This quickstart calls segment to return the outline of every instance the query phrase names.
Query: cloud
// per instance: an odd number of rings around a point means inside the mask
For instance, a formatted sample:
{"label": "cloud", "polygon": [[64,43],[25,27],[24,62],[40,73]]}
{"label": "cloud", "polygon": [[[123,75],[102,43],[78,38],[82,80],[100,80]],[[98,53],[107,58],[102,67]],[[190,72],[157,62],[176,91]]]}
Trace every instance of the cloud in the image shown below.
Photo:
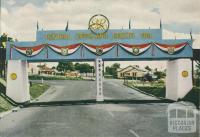
{"label": "cloud", "polygon": [[[39,21],[40,28],[43,28],[44,30],[57,29],[65,29],[66,23],[69,19],[69,29],[88,29],[88,22],[91,16],[98,13],[101,13],[105,15],[109,18],[111,24],[111,28],[128,28],[128,22],[131,18],[133,28],[159,28],[159,22],[162,16],[163,27],[164,29],[163,37],[169,36],[174,38],[175,33],[177,38],[181,38],[187,36],[189,39],[189,32],[192,28],[194,34],[193,37],[197,38],[196,43],[199,43],[200,24],[199,11],[200,7],[199,0],[184,1],[180,0],[176,0],[172,2],[165,0],[160,1],[144,0],[137,1],[129,0],[123,1],[125,0],[99,0],[101,1],[93,0],[49,0],[45,1],[41,0],[21,0],[14,3],[14,0],[10,0],[11,5],[14,4],[13,6],[6,5],[4,1],[2,11],[2,20],[1,22],[2,32],[6,32],[12,37],[17,38],[24,41],[35,40],[36,26],[37,21]],[[196,48],[198,45],[194,43]]]}
{"label": "cloud", "polygon": [[154,8],[150,10],[152,11],[150,12],[153,12],[157,14],[160,14],[160,12],[159,8]]}
{"label": "cloud", "polygon": [[14,0],[8,0],[6,1],[8,5],[12,6],[17,2]]}

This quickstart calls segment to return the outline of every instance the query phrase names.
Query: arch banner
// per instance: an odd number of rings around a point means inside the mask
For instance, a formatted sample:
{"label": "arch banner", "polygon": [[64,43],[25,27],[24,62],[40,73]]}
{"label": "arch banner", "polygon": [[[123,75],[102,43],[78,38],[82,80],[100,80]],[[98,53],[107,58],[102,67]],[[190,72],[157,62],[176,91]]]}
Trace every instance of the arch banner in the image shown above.
{"label": "arch banner", "polygon": [[91,52],[99,56],[104,54],[112,49],[116,44],[114,43],[110,43],[98,46],[94,45],[87,44],[83,43],[84,48],[85,47]]}
{"label": "arch banner", "polygon": [[162,51],[169,54],[173,54],[177,53],[183,49],[186,48],[184,47],[188,45],[188,43],[186,42],[182,43],[180,43],[172,45],[166,44],[154,43],[154,45],[160,49]]}
{"label": "arch banner", "polygon": [[66,56],[72,54],[78,50],[80,48],[81,44],[77,43],[79,44],[75,44],[66,46],[61,46],[50,44],[48,44],[48,48],[49,47],[55,52],[61,55]]}
{"label": "arch banner", "polygon": [[42,44],[37,46],[31,47],[21,47],[14,45],[10,48],[12,48],[16,50],[18,52],[26,56],[31,57],[38,55],[44,48],[46,45],[44,44]]}
{"label": "arch banner", "polygon": [[119,43],[119,46],[125,50],[126,51],[134,55],[139,55],[143,53],[148,50],[151,46],[151,43],[144,44],[136,45],[127,44]]}

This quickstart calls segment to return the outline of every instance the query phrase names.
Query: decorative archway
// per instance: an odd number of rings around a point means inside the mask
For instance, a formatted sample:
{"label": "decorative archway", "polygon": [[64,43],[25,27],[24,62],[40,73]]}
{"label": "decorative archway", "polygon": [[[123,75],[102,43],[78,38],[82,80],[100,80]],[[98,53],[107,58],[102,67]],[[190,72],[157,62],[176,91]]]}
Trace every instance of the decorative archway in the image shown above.
{"label": "decorative archway", "polygon": [[[192,50],[192,39],[178,39],[174,40],[170,39],[162,39],[162,28],[157,29],[109,29],[106,33],[98,34],[91,33],[91,30],[57,30],[37,31],[36,36],[36,41],[7,43],[6,58],[8,62],[7,83],[7,90],[6,94],[16,102],[25,102],[30,100],[28,79],[27,66],[27,62],[58,61],[62,60],[77,61],[96,61],[96,69],[98,70],[102,69],[101,61],[124,61],[147,60],[167,60],[166,94],[166,98],[176,100],[185,96],[189,92],[192,87],[192,81],[191,58],[193,57]],[[96,71],[98,77],[97,80],[97,101],[103,101],[102,78],[101,71]]]}

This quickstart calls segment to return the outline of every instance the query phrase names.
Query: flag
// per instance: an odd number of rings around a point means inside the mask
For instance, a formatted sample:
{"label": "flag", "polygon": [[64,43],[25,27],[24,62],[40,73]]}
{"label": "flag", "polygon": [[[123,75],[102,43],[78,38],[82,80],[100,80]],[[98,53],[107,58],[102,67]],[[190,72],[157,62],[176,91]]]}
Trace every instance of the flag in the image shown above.
{"label": "flag", "polygon": [[191,29],[190,33],[190,37],[192,41],[193,40],[192,31]]}
{"label": "flag", "polygon": [[67,24],[65,30],[66,31],[68,31],[68,22],[67,20]]}
{"label": "flag", "polygon": [[39,24],[37,20],[37,32],[39,29]]}
{"label": "flag", "polygon": [[131,29],[131,18],[129,21],[129,29]]}
{"label": "flag", "polygon": [[160,18],[160,30],[162,27],[162,22]]}

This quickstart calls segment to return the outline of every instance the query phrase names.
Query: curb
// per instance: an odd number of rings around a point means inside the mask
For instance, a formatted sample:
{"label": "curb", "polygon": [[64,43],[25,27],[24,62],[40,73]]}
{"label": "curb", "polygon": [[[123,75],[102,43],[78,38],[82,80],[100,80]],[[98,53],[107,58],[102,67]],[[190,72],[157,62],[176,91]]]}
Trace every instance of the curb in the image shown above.
{"label": "curb", "polygon": [[0,113],[0,119],[1,119],[9,114],[13,112],[16,112],[22,108],[19,107],[14,107],[16,108],[12,108],[12,109],[5,112]]}

